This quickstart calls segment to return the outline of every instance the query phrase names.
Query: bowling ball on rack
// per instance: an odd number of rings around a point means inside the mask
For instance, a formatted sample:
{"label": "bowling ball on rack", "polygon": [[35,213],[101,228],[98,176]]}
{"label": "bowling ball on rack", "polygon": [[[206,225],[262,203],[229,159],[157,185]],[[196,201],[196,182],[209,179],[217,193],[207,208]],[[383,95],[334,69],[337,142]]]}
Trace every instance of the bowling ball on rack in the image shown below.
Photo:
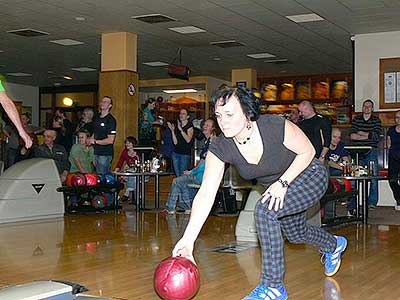
{"label": "bowling ball on rack", "polygon": [[344,192],[346,188],[345,183],[343,178],[338,178],[337,180],[339,184],[340,188],[339,190],[340,192]]}
{"label": "bowling ball on rack", "polygon": [[71,187],[72,185],[72,178],[75,174],[76,176],[76,173],[69,173],[66,178],[66,183],[65,181],[66,186],[67,186]]}
{"label": "bowling ball on rack", "polygon": [[337,179],[335,178],[331,178],[330,180],[330,184],[331,183],[333,187],[333,191],[331,192],[335,193],[339,191],[340,189],[341,188],[339,183]]}
{"label": "bowling ball on rack", "polygon": [[88,186],[92,186],[97,185],[98,181],[98,176],[96,174],[90,173],[86,173],[88,174],[85,174],[86,181],[86,185]]}
{"label": "bowling ball on rack", "polygon": [[115,179],[114,175],[108,174],[107,174],[103,177],[105,177],[104,180],[106,184],[115,184]]}
{"label": "bowling ball on rack", "polygon": [[101,209],[105,207],[107,204],[107,199],[104,194],[100,194],[95,196],[94,197],[91,201],[92,206],[97,209]]}
{"label": "bowling ball on rack", "polygon": [[86,184],[86,178],[84,174],[77,173],[72,176],[71,181],[72,186],[85,186]]}
{"label": "bowling ball on rack", "polygon": [[346,192],[350,192],[352,189],[351,181],[345,178],[343,178],[342,181],[343,181],[345,186],[345,190]]}
{"label": "bowling ball on rack", "polygon": [[188,259],[181,257],[170,257],[163,260],[157,267],[154,274],[154,286],[155,290],[160,297],[165,300],[191,300],[196,294],[200,286],[200,275],[197,266]]}

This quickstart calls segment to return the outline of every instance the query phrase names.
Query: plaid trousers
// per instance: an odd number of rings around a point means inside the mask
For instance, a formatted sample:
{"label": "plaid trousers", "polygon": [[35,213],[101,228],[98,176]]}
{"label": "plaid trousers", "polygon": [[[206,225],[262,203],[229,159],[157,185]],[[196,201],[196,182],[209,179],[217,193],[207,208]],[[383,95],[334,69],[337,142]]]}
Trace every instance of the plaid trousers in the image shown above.
{"label": "plaid trousers", "polygon": [[326,191],[328,183],[328,176],[326,168],[321,164],[319,160],[314,159],[308,167],[290,184],[285,197],[283,209],[276,211],[272,210],[268,210],[268,200],[263,205],[259,200],[255,209],[255,221],[262,252],[262,270],[260,284],[276,288],[283,284],[283,279],[285,270],[284,261],[284,249],[283,233],[290,243],[306,243],[319,246],[321,251],[328,252],[333,252],[336,247],[336,240],[333,235],[318,227],[306,224],[306,210],[319,201]]}

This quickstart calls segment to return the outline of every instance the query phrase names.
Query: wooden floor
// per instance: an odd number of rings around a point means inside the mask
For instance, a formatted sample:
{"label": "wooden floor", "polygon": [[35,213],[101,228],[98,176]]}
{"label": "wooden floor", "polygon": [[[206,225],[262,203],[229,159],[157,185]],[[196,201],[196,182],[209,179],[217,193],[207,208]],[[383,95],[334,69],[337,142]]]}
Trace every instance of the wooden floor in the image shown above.
{"label": "wooden floor", "polygon": [[[77,282],[89,288],[89,294],[101,295],[126,299],[158,299],[153,290],[152,281],[153,271],[160,260],[170,255],[172,245],[180,236],[188,219],[187,215],[177,215],[167,216],[152,212],[140,213],[128,212],[82,216],[69,216],[61,219],[9,224],[0,226],[0,286],[27,282],[42,279],[57,279]],[[333,232],[348,237],[349,244],[344,256],[341,269],[332,282],[325,279],[317,248],[310,246],[287,244],[285,249],[287,270],[285,281],[290,299],[302,300],[319,299],[360,299],[365,300],[400,299],[400,227],[371,225],[364,227],[359,224],[333,230]],[[234,232],[237,217],[210,217],[207,222],[197,243],[195,256],[201,272],[201,289],[196,299],[240,299],[257,284],[260,271],[260,252],[257,247],[237,254],[223,254],[207,251],[208,248],[235,241]],[[335,292],[332,288],[340,290]]]}

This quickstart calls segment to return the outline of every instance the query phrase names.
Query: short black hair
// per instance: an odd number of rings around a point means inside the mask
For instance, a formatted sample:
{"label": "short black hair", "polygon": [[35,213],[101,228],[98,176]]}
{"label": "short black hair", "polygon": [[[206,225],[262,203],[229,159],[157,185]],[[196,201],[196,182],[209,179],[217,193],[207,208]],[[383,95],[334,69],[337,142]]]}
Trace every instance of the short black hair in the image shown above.
{"label": "short black hair", "polygon": [[90,137],[91,136],[90,132],[86,129],[85,128],[81,128],[78,132],[78,134],[81,133],[86,134],[87,137]]}
{"label": "short black hair", "polygon": [[146,100],[146,105],[151,104],[157,101],[156,100],[156,99],[151,97]]}
{"label": "short black hair", "polygon": [[226,86],[215,91],[212,96],[212,100],[214,108],[218,105],[224,105],[228,102],[226,101],[233,96],[237,98],[245,115],[249,120],[253,121],[257,120],[260,114],[260,105],[261,107],[260,99],[254,95],[252,91],[246,88],[242,87],[230,87]]}
{"label": "short black hair", "polygon": [[125,143],[128,142],[132,143],[134,147],[135,146],[136,146],[138,142],[136,138],[133,136],[128,136],[127,138],[126,136]]}

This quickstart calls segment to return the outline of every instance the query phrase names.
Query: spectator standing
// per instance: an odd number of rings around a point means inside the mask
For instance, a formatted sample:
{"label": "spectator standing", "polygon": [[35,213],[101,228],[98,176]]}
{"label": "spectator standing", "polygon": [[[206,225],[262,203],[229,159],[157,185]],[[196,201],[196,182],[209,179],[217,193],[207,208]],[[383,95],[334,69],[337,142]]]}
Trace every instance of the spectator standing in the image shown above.
{"label": "spectator standing", "polygon": [[193,140],[194,129],[192,122],[189,121],[189,115],[187,109],[181,109],[176,124],[168,122],[167,124],[172,134],[172,139],[175,146],[174,151],[172,155],[172,160],[174,171],[177,176],[181,176],[184,172],[184,171],[190,169]]}
{"label": "spectator standing", "polygon": [[[353,119],[350,137],[351,140],[354,145],[365,146],[370,146],[373,148],[359,159],[359,165],[364,166],[369,166],[372,161],[374,165],[374,174],[378,174],[379,169],[378,164],[378,155],[377,148],[382,132],[381,121],[378,117],[373,115],[374,105],[373,100],[368,99],[363,102],[361,115],[357,116]],[[378,184],[377,180],[371,180],[368,201],[369,208],[373,209],[377,206],[378,200]],[[354,202],[353,200],[348,208],[350,210],[354,209]]]}
{"label": "spectator standing", "polygon": [[63,131],[63,135],[64,137],[63,144],[68,154],[72,146],[73,126],[72,122],[66,117],[65,111],[61,109],[57,109],[54,114],[55,117],[57,117],[61,118],[61,120]]}
{"label": "spectator standing", "polygon": [[389,183],[394,197],[396,201],[395,210],[400,211],[400,188],[399,184],[400,166],[400,109],[395,114],[395,125],[389,128],[387,135],[387,143],[389,150],[389,160],[388,171]]}
{"label": "spectator standing", "polygon": [[112,98],[108,96],[104,96],[101,100],[99,104],[100,113],[94,117],[93,124],[93,131],[94,133],[90,140],[91,144],[93,144],[95,157],[95,164],[96,172],[100,175],[104,175],[110,173],[111,162],[113,158],[113,145],[115,141],[116,131],[116,120],[110,112],[113,104]]}
{"label": "spectator standing", "polygon": [[303,118],[298,124],[298,125],[310,140],[315,149],[315,157],[319,159],[323,163],[325,163],[325,158],[328,151],[331,140],[331,124],[329,119],[323,116],[316,113],[314,108],[311,102],[307,101],[302,101],[299,105],[298,109],[301,117]]}
{"label": "spectator standing", "polygon": [[88,131],[91,136],[93,133],[93,126],[94,110],[91,108],[88,107],[84,109],[82,113],[82,118],[77,126],[76,130],[77,134],[81,129],[84,129]]}
{"label": "spectator standing", "polygon": [[139,116],[139,146],[156,146],[156,131],[154,125],[161,125],[161,120],[157,120],[153,114],[153,112],[156,106],[156,101],[153,97],[146,100],[146,106],[143,110]]}

